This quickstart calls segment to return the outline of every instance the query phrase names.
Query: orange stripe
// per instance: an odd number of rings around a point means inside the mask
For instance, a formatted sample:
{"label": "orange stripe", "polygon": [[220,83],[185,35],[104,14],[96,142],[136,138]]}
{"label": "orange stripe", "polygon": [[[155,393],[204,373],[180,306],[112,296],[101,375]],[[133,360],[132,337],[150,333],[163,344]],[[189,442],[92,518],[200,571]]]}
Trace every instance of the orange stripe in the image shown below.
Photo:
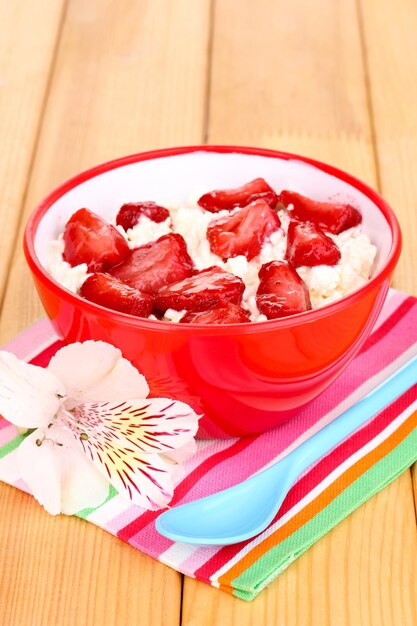
{"label": "orange stripe", "polygon": [[336,497],[376,463],[389,453],[407,437],[416,426],[417,412],[413,412],[402,425],[376,448],[360,459],[351,467],[339,477],[311,502],[286,523],[269,536],[261,543],[256,546],[229,570],[220,577],[218,582],[225,591],[230,589],[231,582],[251,566],[269,550],[285,539],[305,524],[326,507]]}

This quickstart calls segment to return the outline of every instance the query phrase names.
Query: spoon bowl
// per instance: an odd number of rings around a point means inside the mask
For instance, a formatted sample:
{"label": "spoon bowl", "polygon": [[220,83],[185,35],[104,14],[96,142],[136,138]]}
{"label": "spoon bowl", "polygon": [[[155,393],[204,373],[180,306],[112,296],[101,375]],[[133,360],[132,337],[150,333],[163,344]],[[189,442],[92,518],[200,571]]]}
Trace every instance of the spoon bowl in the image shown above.
{"label": "spoon bowl", "polygon": [[279,510],[288,492],[301,473],[397,398],[417,383],[417,355],[392,376],[376,388],[357,403],[320,430],[285,457],[263,471],[232,487],[208,496],[173,508],[163,513],[157,518],[156,527],[161,534],[176,541],[204,545],[227,545],[246,540],[262,532],[271,522]]}
{"label": "spoon bowl", "polygon": [[249,537],[260,533],[274,518],[296,477],[293,472],[294,467],[284,458],[270,468],[230,488],[174,508],[164,513],[157,519],[156,526],[160,533],[176,541],[183,541],[196,544],[215,545],[220,541],[222,545],[237,543]]}

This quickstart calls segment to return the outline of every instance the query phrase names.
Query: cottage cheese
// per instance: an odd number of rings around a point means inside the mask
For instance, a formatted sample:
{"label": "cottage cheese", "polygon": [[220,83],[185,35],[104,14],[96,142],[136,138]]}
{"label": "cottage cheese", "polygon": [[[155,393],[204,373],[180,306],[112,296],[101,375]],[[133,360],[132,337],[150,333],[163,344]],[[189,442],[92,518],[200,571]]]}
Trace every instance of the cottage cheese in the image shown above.
{"label": "cottage cheese", "polygon": [[142,216],[138,225],[133,228],[126,231],[120,226],[116,226],[123,236],[125,236],[131,248],[135,248],[153,241],[157,240],[158,238],[171,232],[171,219],[169,218],[163,222],[157,223],[144,216]]}
{"label": "cottage cheese", "polygon": [[77,293],[88,275],[87,264],[82,264],[72,267],[70,264],[63,260],[64,244],[61,234],[57,240],[52,241],[50,251],[49,270],[56,281],[72,292]]}
{"label": "cottage cheese", "polygon": [[312,307],[317,308],[340,298],[366,283],[370,276],[376,253],[376,248],[365,234],[361,233],[361,228],[358,226],[347,230],[337,235],[329,235],[337,244],[341,252],[341,260],[336,266],[301,267],[296,270],[309,288]]}
{"label": "cottage cheese", "polygon": [[[262,265],[274,260],[283,260],[285,256],[288,224],[290,220],[286,210],[278,211],[282,227],[274,232],[264,244],[259,257],[249,261],[243,256],[238,256],[223,262],[221,258],[211,252],[206,235],[207,228],[211,221],[230,215],[230,211],[224,211],[214,214],[195,206],[170,207],[170,218],[160,223],[155,223],[143,215],[135,227],[126,231],[121,227],[117,227],[126,239],[132,249],[155,240],[172,231],[181,234],[186,242],[189,253],[199,271],[214,265],[219,266],[241,278],[246,283],[241,305],[250,311],[251,321],[258,322],[268,319],[258,311],[256,304],[256,293],[259,283],[258,271]],[[366,283],[370,277],[376,253],[376,248],[362,231],[360,225],[336,235],[328,234],[338,246],[341,252],[341,260],[334,266],[298,267],[297,271],[308,287],[313,308],[318,308],[342,297]],[[86,263],[73,267],[63,260],[64,245],[61,236],[51,244],[49,269],[53,277],[66,288],[76,293],[88,275]],[[183,312],[167,310],[164,320],[177,322],[181,319]]]}

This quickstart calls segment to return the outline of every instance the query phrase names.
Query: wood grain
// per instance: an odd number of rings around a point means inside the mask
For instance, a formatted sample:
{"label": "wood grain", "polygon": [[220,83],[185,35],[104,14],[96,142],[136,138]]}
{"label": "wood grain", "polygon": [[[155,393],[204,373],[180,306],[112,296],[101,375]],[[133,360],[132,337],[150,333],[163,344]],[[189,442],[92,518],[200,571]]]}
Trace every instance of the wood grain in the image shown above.
{"label": "wood grain", "polygon": [[321,159],[344,168],[374,184],[376,174],[361,45],[355,3],[350,0],[318,0],[313,3],[296,0],[292,2],[261,0],[254,3],[249,0],[224,0],[216,5],[214,26],[212,70],[209,110],[209,143],[232,143],[263,146],[295,152]]}
{"label": "wood grain", "polygon": [[[23,213],[26,218],[41,198],[57,184],[85,168],[110,159],[151,148],[173,145],[201,143],[204,135],[207,56],[210,21],[208,0],[179,0],[173,3],[168,0],[144,0],[120,3],[116,0],[72,0],[69,4],[42,126]],[[5,298],[4,311],[0,326],[0,341],[4,341],[32,322],[42,311],[21,251],[17,249],[12,265],[9,288]],[[17,302],[20,310],[16,316]]]}
{"label": "wood grain", "polygon": [[[40,198],[61,180],[95,163],[145,149],[169,144],[200,143],[204,136],[207,56],[209,29],[209,1],[180,0],[174,4],[167,0],[127,2],[70,0],[63,29],[23,211],[24,219]],[[7,551],[0,551],[0,614],[7,616],[9,626],[33,626],[99,624],[163,624],[167,626],[178,624],[182,582],[179,574],[124,545],[99,529],[73,519],[52,520],[34,501],[0,484],[0,533]],[[0,336],[3,341],[33,321],[41,312],[19,244],[15,251],[0,324]]]}
{"label": "wood grain", "polygon": [[408,555],[410,546],[415,546],[415,530],[412,495],[408,472],[362,506],[298,559],[249,605],[191,578],[184,578],[182,624],[188,626],[222,626],[226,624],[237,624],[241,626],[317,626],[374,626],[389,625],[414,626],[417,622],[416,590],[416,560]]}
{"label": "wood grain", "polygon": [[[377,187],[378,177],[366,68],[363,61],[363,43],[361,25],[355,2],[322,0],[313,3],[258,0],[256,4],[246,0],[236,3],[232,0],[224,0],[216,4],[209,112],[209,142],[219,142],[262,145],[301,153],[336,164]],[[410,472],[393,485],[376,496],[325,537],[287,570],[248,607],[238,600],[220,593],[195,580],[184,579],[182,626],[235,623],[240,624],[330,625],[339,624],[369,626],[417,623],[417,614],[414,600],[417,550],[417,540]],[[401,528],[407,536],[397,537],[392,529]]]}
{"label": "wood grain", "polygon": [[417,261],[416,236],[417,201],[417,43],[416,33],[417,25],[417,4],[412,0],[404,0],[395,4],[387,0],[362,0],[361,4],[366,60],[368,71],[380,177],[381,191],[397,213],[401,223],[404,241],[403,252],[395,276],[395,285],[407,292],[417,295],[416,265]]}
{"label": "wood grain", "polygon": [[[395,276],[395,285],[407,292],[417,295],[416,267],[417,263],[416,232],[417,206],[417,81],[417,40],[415,35],[417,27],[417,6],[415,2],[405,1],[395,6],[388,0],[368,1],[361,3],[361,13],[374,119],[375,134],[381,184],[381,190],[398,214],[401,223],[404,243],[403,252]],[[413,465],[413,477],[415,497],[417,503],[417,465]],[[395,29],[390,28],[390,24],[395,23]]]}
{"label": "wood grain", "polygon": [[[107,626],[139,624],[143,626],[156,624],[173,625],[179,623],[181,600],[181,583],[179,575],[83,520],[61,516],[55,518],[46,514],[31,496],[3,484],[0,491],[1,525],[0,542],[1,568],[0,599],[1,626],[73,626],[94,625]],[[164,596],[164,602],[156,601],[156,597]]]}
{"label": "wood grain", "polygon": [[[274,0],[216,0],[211,42],[211,0],[89,0],[70,0],[55,59],[53,55],[62,9],[60,0],[38,0],[32,5],[16,0],[0,5],[0,81],[7,77],[6,90],[1,82],[0,127],[3,156],[0,163],[0,244],[4,261],[0,266],[0,294],[13,244],[15,248],[0,326],[0,341],[8,339],[42,313],[20,250],[20,239],[13,240],[21,214],[25,218],[39,199],[58,182],[90,165],[128,153],[155,147],[199,142],[251,144],[298,152],[333,163],[380,187],[399,215],[405,234],[404,253],[395,282],[398,287],[417,294],[415,245],[417,133],[415,99],[417,6],[410,0],[394,4],[387,0],[318,0],[313,2]],[[153,624],[195,626],[234,624],[265,626],[414,626],[417,622],[416,595],[417,536],[410,473],[404,475],[364,505],[302,556],[250,605],[188,578],[184,582],[182,618],[180,614],[181,576],[80,519],[50,518],[30,497],[0,484],[0,622],[6,626]]]}
{"label": "wood grain", "polygon": [[43,107],[58,38],[64,5],[64,0],[38,0],[29,4],[24,0],[0,2],[0,144],[1,148],[0,165],[0,295],[3,291],[8,272],[10,258],[14,249],[21,207],[27,184],[28,176],[36,142],[40,118]]}

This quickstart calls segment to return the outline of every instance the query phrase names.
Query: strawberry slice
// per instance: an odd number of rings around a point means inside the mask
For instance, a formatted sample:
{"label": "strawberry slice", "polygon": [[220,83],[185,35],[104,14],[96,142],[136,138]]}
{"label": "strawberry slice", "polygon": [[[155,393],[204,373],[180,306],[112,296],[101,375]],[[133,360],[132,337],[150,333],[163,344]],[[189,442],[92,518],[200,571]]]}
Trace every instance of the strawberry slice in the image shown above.
{"label": "strawberry slice", "polygon": [[186,243],[182,236],[178,234],[171,233],[162,236],[157,240],[134,249],[126,260],[110,272],[112,275],[128,285],[146,293],[153,295],[164,286],[183,279],[191,275],[193,271],[193,262],[188,253]]}
{"label": "strawberry slice", "polygon": [[288,228],[287,237],[286,259],[291,262],[294,267],[305,266],[330,265],[334,265],[338,263],[341,257],[341,253],[338,247],[334,241],[311,223],[307,222],[303,223],[301,222],[291,221]]}
{"label": "strawberry slice", "polygon": [[294,206],[290,212],[291,216],[300,221],[308,221],[313,223],[318,227],[331,233],[336,234],[361,223],[362,217],[359,211],[350,204],[345,204],[329,202],[321,202],[311,199],[293,191],[285,190],[278,195],[278,201],[287,207],[290,203]]}
{"label": "strawberry slice", "polygon": [[180,323],[207,324],[221,324],[242,323],[250,321],[250,315],[248,311],[237,305],[230,302],[228,302],[207,311],[195,312],[189,311],[181,318]]}
{"label": "strawberry slice", "polygon": [[277,202],[278,197],[274,190],[268,184],[263,178],[257,178],[240,187],[232,189],[215,190],[205,194],[198,199],[198,204],[204,209],[214,213],[224,210],[230,210],[237,207],[243,207],[252,202],[259,199],[263,200],[270,206],[274,208]]}
{"label": "strawberry slice", "polygon": [[257,292],[256,299],[258,308],[268,319],[272,319],[284,317],[303,312],[311,309],[310,297],[307,287],[295,270],[292,265],[284,261],[273,261],[262,265],[259,273],[260,283]]}
{"label": "strawberry slice", "polygon": [[86,299],[107,308],[132,315],[142,317],[147,317],[151,314],[153,306],[153,298],[149,295],[141,292],[123,283],[109,274],[95,273],[88,277],[81,287],[80,295]]}
{"label": "strawberry slice", "polygon": [[144,201],[146,202],[127,203],[122,206],[119,211],[116,218],[116,224],[122,226],[126,230],[134,227],[139,221],[141,216],[144,216],[157,223],[163,222],[171,216],[168,210],[152,201]]}
{"label": "strawberry slice", "polygon": [[227,217],[212,221],[207,230],[207,236],[212,252],[224,259],[244,254],[249,261],[259,254],[263,243],[268,236],[280,227],[280,221],[278,216],[264,200],[257,200]]}
{"label": "strawberry slice", "polygon": [[205,311],[226,302],[231,302],[235,304],[240,304],[245,287],[243,281],[238,277],[216,266],[214,266],[195,273],[191,276],[162,288],[155,296],[155,308],[162,312],[168,309],[194,311]]}
{"label": "strawberry slice", "polygon": [[130,250],[126,241],[114,226],[98,215],[83,207],[71,216],[65,227],[63,238],[65,244],[63,257],[72,267],[86,262],[89,271],[102,271],[120,263],[128,256]]}

